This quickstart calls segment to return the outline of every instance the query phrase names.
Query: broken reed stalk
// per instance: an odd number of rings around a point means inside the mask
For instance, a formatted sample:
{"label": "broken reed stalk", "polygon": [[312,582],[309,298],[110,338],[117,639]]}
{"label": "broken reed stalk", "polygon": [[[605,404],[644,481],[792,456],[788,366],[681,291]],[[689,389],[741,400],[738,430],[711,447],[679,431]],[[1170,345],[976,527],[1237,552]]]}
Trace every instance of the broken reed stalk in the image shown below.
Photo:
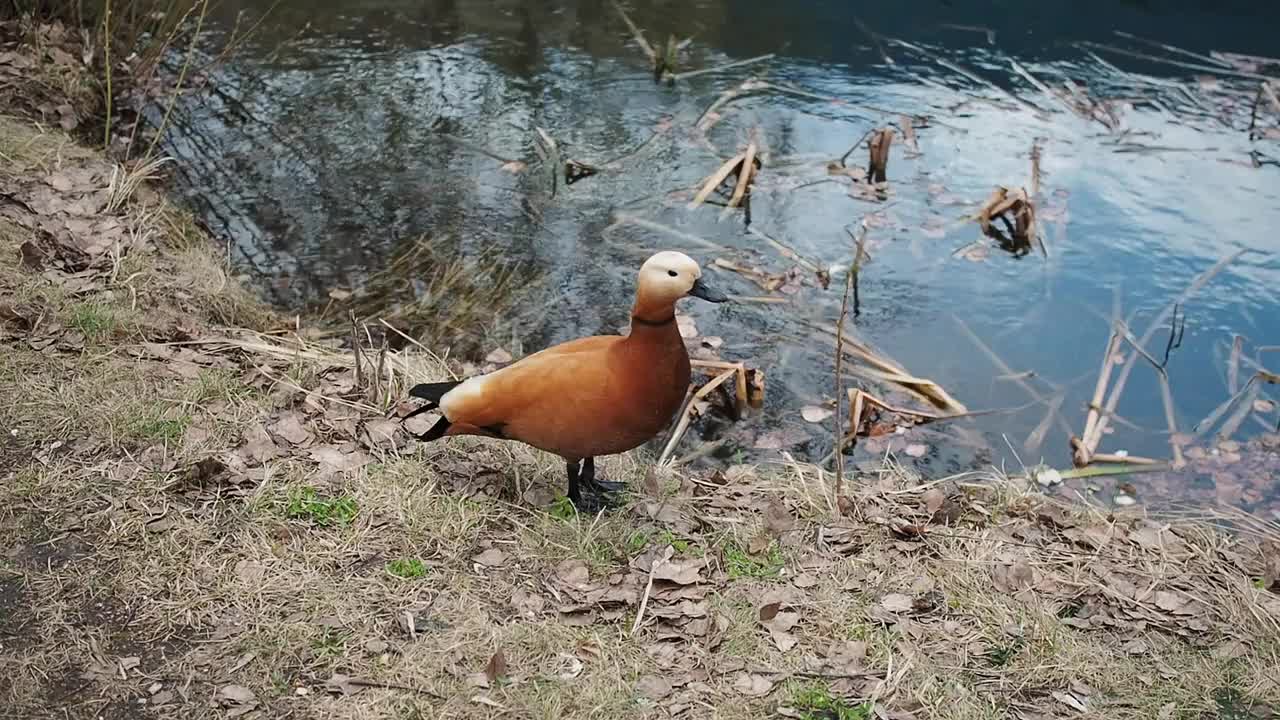
{"label": "broken reed stalk", "polygon": [[1120,336],[1114,324],[1109,333],[1100,370],[1096,382],[1080,441],[1073,456],[1073,464],[1077,467],[1088,465],[1099,441],[1095,438],[1096,432],[1101,416],[1101,409],[1105,399],[1107,389],[1115,366],[1117,345]]}
{"label": "broken reed stalk", "polygon": [[1186,466],[1186,461],[1182,454],[1181,445],[1177,438],[1178,430],[1174,407],[1173,398],[1167,374],[1161,372],[1158,376],[1160,381],[1161,393],[1167,428],[1169,433],[1169,440],[1173,456],[1173,469],[1180,469]]}
{"label": "broken reed stalk", "polygon": [[855,239],[852,232],[846,231],[849,232],[850,238],[855,240],[855,254],[850,270],[852,277],[854,304],[854,308],[853,312],[855,317],[860,316],[859,277],[862,260],[865,254],[865,243],[867,232],[867,228],[864,222],[861,227],[861,232]]}
{"label": "broken reed stalk", "polygon": [[545,145],[546,149],[548,163],[550,168],[551,187],[551,197],[554,198],[557,193],[562,165],[561,154],[558,146],[554,139],[541,127],[535,127],[536,131]]}
{"label": "broken reed stalk", "polygon": [[356,316],[353,310],[349,311],[351,326],[351,341],[354,360],[355,382],[356,388],[363,388],[362,375],[362,353]]}
{"label": "broken reed stalk", "polygon": [[726,161],[713,173],[707,178],[702,187],[686,207],[691,210],[696,208],[708,199],[711,194],[732,174],[734,170],[746,157],[746,152],[735,155]]}
{"label": "broken reed stalk", "polygon": [[[1247,251],[1239,250],[1222,258],[1195,278],[1182,293],[1164,308],[1151,323],[1139,340],[1137,344],[1144,347],[1169,318],[1175,307],[1182,306],[1228,265]],[[1100,438],[1104,434],[1109,418],[1115,411],[1135,363],[1124,361],[1115,385],[1108,396],[1102,413],[1094,433]]]}
{"label": "broken reed stalk", "polygon": [[1086,41],[1082,41],[1075,44],[1082,46],[1156,63],[1231,77],[1259,80],[1269,80],[1269,76],[1261,74],[1216,66],[1185,62],[1120,48],[1104,44]]}
{"label": "broken reed stalk", "polygon": [[670,76],[673,81],[685,80],[689,78],[722,71],[767,61],[776,57],[773,53],[766,54],[742,60],[731,62],[713,67],[679,73],[675,73]]}
{"label": "broken reed stalk", "polygon": [[736,186],[730,200],[723,209],[720,216],[722,219],[728,215],[741,204],[755,175],[755,166],[757,151],[757,145],[754,140],[749,142],[745,152],[742,157]]}
{"label": "broken reed stalk", "polygon": [[[840,499],[843,495],[843,486],[844,464],[843,460],[844,436],[842,425],[842,400],[844,396],[843,381],[844,329],[848,314],[848,302],[851,290],[855,286],[859,262],[867,231],[865,219],[860,224],[860,232],[855,243],[855,254],[847,275],[842,299],[840,315],[837,323],[835,370],[835,390],[836,406],[834,418],[835,444],[834,448],[835,460],[835,502],[834,507],[839,515]],[[852,430],[856,436],[857,428],[855,424]]]}
{"label": "broken reed stalk", "polygon": [[636,43],[649,59],[652,65],[656,68],[658,65],[659,58],[655,50],[646,39],[643,32],[632,20],[628,14],[616,0],[612,5],[618,13],[631,32]]}
{"label": "broken reed stalk", "polygon": [[1239,372],[1240,362],[1244,338],[1239,335],[1234,335],[1232,347],[1227,367],[1227,389],[1229,394],[1236,395],[1239,391]]}
{"label": "broken reed stalk", "polygon": [[869,149],[868,180],[872,183],[878,183],[885,182],[887,178],[887,168],[890,147],[892,143],[894,133],[891,127],[885,127],[873,133],[868,144]]}
{"label": "broken reed stalk", "polygon": [[1204,61],[1230,69],[1234,67],[1228,62],[1218,58],[1193,52],[1174,46],[1150,40],[1119,30],[1113,30],[1113,34],[1136,42],[1194,59]]}

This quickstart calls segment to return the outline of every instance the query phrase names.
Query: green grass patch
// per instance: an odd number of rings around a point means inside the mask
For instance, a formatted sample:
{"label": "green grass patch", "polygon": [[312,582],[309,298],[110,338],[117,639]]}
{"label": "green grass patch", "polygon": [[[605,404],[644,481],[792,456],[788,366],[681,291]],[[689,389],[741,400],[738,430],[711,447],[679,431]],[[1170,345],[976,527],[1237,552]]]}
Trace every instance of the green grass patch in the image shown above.
{"label": "green grass patch", "polygon": [[291,488],[284,511],[287,518],[306,520],[320,527],[344,526],[350,523],[358,515],[358,504],[351,496],[322,497],[315,488],[308,486]]}
{"label": "green grass patch", "polygon": [[112,335],[119,324],[119,320],[113,308],[102,303],[96,302],[79,302],[70,308],[67,320],[67,324],[84,335],[86,339],[94,341],[101,340]]}
{"label": "green grass patch", "polygon": [[570,521],[577,517],[577,511],[571,500],[566,495],[558,495],[551,505],[548,509],[548,513],[553,517],[559,520],[566,521]]}
{"label": "green grass patch", "polygon": [[128,427],[130,434],[140,439],[173,444],[179,443],[191,421],[190,416],[184,415],[173,417],[165,417],[162,411],[153,408],[153,411],[141,413],[130,420]]}
{"label": "green grass patch", "polygon": [[413,579],[422,577],[426,575],[428,571],[422,560],[415,558],[400,558],[387,562],[386,569],[389,574],[402,579]]}
{"label": "green grass patch", "polygon": [[832,695],[828,687],[821,684],[813,684],[799,687],[792,695],[791,704],[799,713],[801,720],[866,720],[871,717],[872,706],[870,702],[852,705],[842,698]]}
{"label": "green grass patch", "polygon": [[747,578],[767,579],[779,577],[784,564],[784,560],[780,545],[774,540],[766,549],[757,555],[753,555],[734,541],[725,546],[724,555],[725,566],[730,579]]}

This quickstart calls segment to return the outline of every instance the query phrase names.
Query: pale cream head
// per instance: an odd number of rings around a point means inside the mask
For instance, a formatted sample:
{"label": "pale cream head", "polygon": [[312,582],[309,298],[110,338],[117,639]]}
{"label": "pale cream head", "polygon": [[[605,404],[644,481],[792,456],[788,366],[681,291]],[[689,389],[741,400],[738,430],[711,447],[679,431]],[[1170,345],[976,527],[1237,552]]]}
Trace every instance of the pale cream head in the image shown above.
{"label": "pale cream head", "polygon": [[672,303],[688,294],[702,274],[699,265],[691,257],[676,251],[662,251],[651,256],[641,267],[638,278],[638,293],[646,298],[649,302],[658,303],[666,302]]}

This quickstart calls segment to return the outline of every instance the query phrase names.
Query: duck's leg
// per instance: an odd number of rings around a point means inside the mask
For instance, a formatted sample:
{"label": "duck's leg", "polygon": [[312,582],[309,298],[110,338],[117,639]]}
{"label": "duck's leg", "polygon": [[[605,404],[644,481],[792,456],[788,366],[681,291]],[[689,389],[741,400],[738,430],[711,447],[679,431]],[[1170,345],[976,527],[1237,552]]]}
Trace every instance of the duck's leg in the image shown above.
{"label": "duck's leg", "polygon": [[594,458],[586,458],[584,461],[580,481],[589,491],[593,490],[598,494],[609,496],[623,492],[626,486],[620,482],[614,482],[595,479],[595,472]]}
{"label": "duck's leg", "polygon": [[591,457],[580,462],[568,462],[566,468],[569,482],[567,496],[579,511],[593,514],[620,505],[614,493],[623,488],[622,484],[597,481],[594,477],[594,462]]}

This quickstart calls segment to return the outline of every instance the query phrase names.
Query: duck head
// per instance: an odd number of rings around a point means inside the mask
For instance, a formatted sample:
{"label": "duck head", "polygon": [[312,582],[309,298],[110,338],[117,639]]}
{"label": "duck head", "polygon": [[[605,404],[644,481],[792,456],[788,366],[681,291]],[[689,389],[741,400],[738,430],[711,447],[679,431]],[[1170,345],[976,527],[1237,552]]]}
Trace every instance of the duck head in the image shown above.
{"label": "duck head", "polygon": [[663,308],[672,308],[679,299],[689,296],[716,303],[728,301],[728,296],[704,281],[699,265],[687,255],[674,251],[662,251],[651,256],[642,266],[638,275],[636,309],[640,315],[662,314]]}

